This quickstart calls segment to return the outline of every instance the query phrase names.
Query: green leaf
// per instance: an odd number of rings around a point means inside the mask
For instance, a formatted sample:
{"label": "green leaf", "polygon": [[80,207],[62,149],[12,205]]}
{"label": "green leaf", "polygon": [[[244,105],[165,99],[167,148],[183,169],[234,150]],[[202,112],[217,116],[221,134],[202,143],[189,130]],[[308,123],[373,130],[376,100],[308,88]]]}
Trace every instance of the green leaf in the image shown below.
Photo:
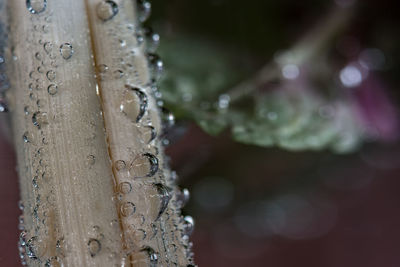
{"label": "green leaf", "polygon": [[[168,70],[162,80],[160,89],[167,106],[173,111],[178,119],[193,120],[206,132],[212,135],[217,135],[226,129],[230,129],[233,139],[242,143],[255,145],[264,147],[277,146],[290,150],[303,150],[307,149],[316,150],[330,148],[336,152],[348,152],[354,150],[361,140],[360,128],[354,120],[348,104],[333,104],[324,98],[303,81],[288,81],[282,80],[280,84],[268,89],[261,93],[255,89],[253,95],[222,107],[218,103],[219,98],[229,90],[250,75],[252,71],[235,61],[235,55],[221,49],[217,45],[204,42],[194,38],[180,38],[173,41],[164,40],[160,51]],[[334,116],[321,115],[321,107],[328,107],[334,111]]]}

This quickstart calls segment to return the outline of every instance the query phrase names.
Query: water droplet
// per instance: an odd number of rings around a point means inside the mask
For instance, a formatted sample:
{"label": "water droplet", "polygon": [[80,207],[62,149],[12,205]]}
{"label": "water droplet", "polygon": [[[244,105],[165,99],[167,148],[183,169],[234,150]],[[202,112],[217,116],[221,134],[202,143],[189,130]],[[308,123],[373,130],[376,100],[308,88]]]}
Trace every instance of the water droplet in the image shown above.
{"label": "water droplet", "polygon": [[24,209],[24,205],[22,201],[20,199],[18,203],[18,207],[22,212]]}
{"label": "water droplet", "polygon": [[47,25],[43,25],[42,30],[44,33],[48,33],[49,31],[49,26]]}
{"label": "water droplet", "polygon": [[136,206],[131,202],[123,202],[120,207],[120,211],[122,216],[127,217],[131,216],[136,210]]}
{"label": "water droplet", "polygon": [[94,155],[88,155],[87,157],[87,161],[88,165],[94,165],[95,163],[96,158],[95,157]]}
{"label": "water droplet", "polygon": [[32,80],[33,79],[37,78],[37,73],[36,75],[35,71],[31,71],[29,72],[29,76]]}
{"label": "water droplet", "polygon": [[119,41],[121,47],[125,47],[126,45],[126,41],[121,39]]}
{"label": "water droplet", "polygon": [[172,127],[175,123],[175,119],[173,114],[167,108],[163,107],[161,109],[161,115],[163,123],[163,127],[165,131]]}
{"label": "water droplet", "polygon": [[158,159],[153,155],[149,153],[145,153],[137,157],[133,162],[131,167],[135,173],[135,177],[140,178],[153,176],[158,170]]}
{"label": "water droplet", "polygon": [[123,182],[119,184],[119,192],[123,194],[127,194],[131,192],[132,191],[132,187],[131,183],[127,182]]}
{"label": "water droplet", "polygon": [[69,43],[65,43],[60,46],[60,53],[62,57],[66,60],[70,59],[72,56],[74,52],[72,45]]}
{"label": "water droplet", "polygon": [[113,77],[114,79],[118,79],[122,78],[124,74],[122,70],[115,70],[113,73]]}
{"label": "water droplet", "polygon": [[98,17],[102,20],[105,21],[112,19],[118,12],[118,5],[113,1],[103,1],[98,4],[96,9]]}
{"label": "water droplet", "polygon": [[126,168],[126,164],[125,161],[122,160],[118,160],[114,162],[114,166],[117,171],[121,171],[125,169]]}
{"label": "water droplet", "polygon": [[157,54],[149,53],[148,52],[147,57],[151,74],[152,78],[157,80],[161,77],[163,70],[163,63],[159,56]]}
{"label": "water droplet", "polygon": [[8,112],[8,108],[5,102],[6,101],[4,101],[0,99],[0,112],[5,112],[3,113]]}
{"label": "water droplet", "polygon": [[38,180],[38,176],[34,176],[34,178],[32,180],[33,187],[36,189],[39,187],[37,181],[38,183],[37,178]]}
{"label": "water droplet", "polygon": [[132,260],[131,263],[134,266],[144,266],[155,267],[157,266],[158,258],[158,254],[150,247],[146,246],[139,251],[137,252],[133,252],[129,255]]}
{"label": "water droplet", "polygon": [[188,189],[185,188],[181,190],[183,191],[179,191],[176,196],[176,201],[178,208],[182,208],[186,205],[189,200],[190,196],[190,193]]}
{"label": "water droplet", "polygon": [[116,228],[117,228],[121,225],[119,225],[119,221],[116,219],[112,220],[110,223],[111,227]]}
{"label": "water droplet", "polygon": [[28,257],[36,260],[43,256],[46,250],[46,246],[44,242],[36,236],[34,236],[26,242],[26,252]]}
{"label": "water droplet", "polygon": [[103,74],[107,72],[108,68],[109,69],[107,65],[103,64],[100,64],[98,67],[98,71],[99,73],[103,73]]}
{"label": "water droplet", "polygon": [[160,35],[156,33],[150,27],[146,27],[143,29],[143,33],[145,37],[146,43],[146,47],[148,52],[154,53],[157,49],[159,45],[160,41]]}
{"label": "water droplet", "polygon": [[156,252],[150,247],[146,247],[142,249],[141,248],[141,252],[145,252],[147,255],[150,261],[150,265],[152,266],[157,264],[158,260],[158,256]]}
{"label": "water droplet", "polygon": [[218,99],[218,108],[221,109],[227,109],[229,107],[230,101],[230,96],[227,94],[221,94]]}
{"label": "water droplet", "polygon": [[135,231],[135,237],[139,240],[143,240],[145,239],[147,235],[146,231],[142,229],[139,229]]}
{"label": "water droplet", "polygon": [[177,179],[178,179],[178,175],[177,175],[176,171],[171,171],[170,176],[169,178],[171,182],[176,183]]}
{"label": "water droplet", "polygon": [[35,53],[35,58],[40,61],[42,60],[42,57],[40,53],[38,52]]}
{"label": "water droplet", "polygon": [[50,84],[48,87],[48,93],[51,95],[53,95],[57,94],[58,90],[58,86],[54,84]]}
{"label": "water droplet", "polygon": [[175,253],[177,249],[177,246],[175,244],[172,244],[168,245],[168,251],[171,253]]}
{"label": "water droplet", "polygon": [[100,251],[101,249],[101,242],[96,239],[91,238],[88,242],[88,249],[91,256],[92,257],[96,256]]}
{"label": "water droplet", "polygon": [[52,51],[53,47],[53,44],[50,42],[45,42],[43,46],[44,49],[47,54],[48,54]]}
{"label": "water droplet", "polygon": [[190,216],[186,216],[183,218],[184,222],[184,235],[187,235],[190,236],[194,229],[194,219]]}
{"label": "water droplet", "polygon": [[120,111],[123,113],[134,122],[139,122],[140,120],[144,115],[147,108],[148,102],[146,94],[141,91],[140,89],[126,85],[126,89],[127,89],[124,95],[124,99],[120,105]]}
{"label": "water droplet", "polygon": [[159,219],[166,209],[171,198],[171,196],[169,192],[171,190],[164,185],[160,183],[156,183],[158,184],[154,184],[154,186],[156,189],[159,195],[160,200],[160,204],[159,211],[155,220],[156,221]]}
{"label": "water droplet", "polygon": [[33,14],[38,14],[44,12],[47,6],[47,0],[26,0],[26,5],[28,9],[29,12]]}
{"label": "water droplet", "polygon": [[43,266],[48,267],[62,267],[63,265],[62,261],[61,260],[61,259],[56,256],[54,256],[46,260],[45,265]]}
{"label": "water droplet", "polygon": [[18,226],[19,230],[23,230],[25,229],[24,224],[24,216],[22,215],[21,214],[18,218],[19,224]]}
{"label": "water droplet", "polygon": [[339,77],[342,84],[346,87],[350,88],[359,86],[362,82],[365,77],[363,77],[363,74],[358,66],[348,65],[340,71],[340,73]]}
{"label": "water droplet", "polygon": [[24,230],[20,233],[19,240],[19,245],[24,246],[26,246],[27,232],[28,231]]}
{"label": "water droplet", "polygon": [[36,99],[36,95],[34,93],[30,93],[29,96],[29,97],[31,100],[35,100]]}
{"label": "water droplet", "polygon": [[137,1],[138,15],[139,21],[142,22],[146,21],[149,17],[151,13],[151,4],[149,1],[145,0],[139,0]]}
{"label": "water droplet", "polygon": [[143,138],[147,144],[149,143],[155,139],[157,135],[155,128],[152,126],[144,126],[143,129],[142,133],[144,138]]}
{"label": "water droplet", "polygon": [[40,129],[43,126],[48,123],[48,118],[47,113],[38,111],[38,112],[33,113],[32,118],[32,123]]}
{"label": "water droplet", "polygon": [[46,73],[46,77],[47,77],[49,81],[54,81],[56,77],[56,75],[55,71],[51,70],[50,70]]}
{"label": "water droplet", "polygon": [[140,31],[139,30],[136,34],[136,36],[137,46],[143,45],[141,44],[143,43],[145,39],[142,32]]}
{"label": "water droplet", "polygon": [[294,64],[286,64],[288,65],[284,65],[281,70],[282,74],[282,76],[286,79],[290,80],[294,80],[299,77],[300,73],[300,70],[298,66]]}
{"label": "water droplet", "polygon": [[44,105],[42,105],[42,100],[38,99],[36,102],[38,108],[40,108]]}
{"label": "water droplet", "polygon": [[30,133],[26,131],[23,135],[23,139],[24,143],[28,143],[33,141],[33,137],[31,133],[30,135]]}
{"label": "water droplet", "polygon": [[155,237],[158,231],[158,229],[156,225],[157,224],[152,223],[151,225],[152,233],[151,238],[150,236],[151,239]]}
{"label": "water droplet", "polygon": [[28,87],[29,91],[32,91],[34,87],[33,83],[29,83]]}

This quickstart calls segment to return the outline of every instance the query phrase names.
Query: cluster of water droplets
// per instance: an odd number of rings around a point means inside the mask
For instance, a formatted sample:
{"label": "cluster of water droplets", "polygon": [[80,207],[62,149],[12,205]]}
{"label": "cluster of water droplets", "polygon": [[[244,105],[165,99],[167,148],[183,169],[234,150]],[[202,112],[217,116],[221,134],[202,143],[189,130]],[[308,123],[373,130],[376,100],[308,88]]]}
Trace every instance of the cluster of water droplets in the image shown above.
{"label": "cluster of water droplets", "polygon": [[[122,223],[128,231],[125,235],[127,246],[133,250],[123,258],[128,263],[151,266],[157,266],[161,262],[169,266],[180,265],[187,260],[191,264],[187,266],[193,266],[192,243],[188,241],[194,226],[194,220],[189,216],[181,217],[181,209],[188,202],[190,192],[186,189],[180,190],[176,187],[176,173],[170,172],[165,161],[165,157],[159,157],[160,152],[160,146],[170,144],[165,137],[165,133],[174,123],[174,115],[163,106],[162,93],[158,90],[157,83],[162,74],[164,66],[162,61],[156,52],[161,37],[150,28],[140,25],[149,17],[151,10],[151,4],[145,0],[138,0],[136,6],[138,13],[138,23],[119,25],[119,18],[123,13],[115,1],[101,1],[95,10],[101,23],[112,25],[107,33],[111,37],[115,39],[114,48],[120,57],[114,59],[112,63],[97,62],[97,77],[100,83],[114,80],[114,84],[123,84],[120,102],[117,107],[121,115],[138,129],[139,137],[143,150],[132,152],[130,158],[113,158],[113,169],[118,178],[119,183],[114,198],[117,202]],[[155,102],[162,120],[162,128],[158,129],[157,124],[153,120],[152,110],[148,108]],[[140,57],[146,55],[149,78],[138,73],[138,65],[142,64]],[[134,40],[118,35],[119,30],[114,27],[117,19],[117,26],[125,27],[121,31],[129,32],[130,36],[134,36]],[[158,203],[158,211],[154,214],[150,215],[147,207],[155,205],[151,203]],[[178,259],[178,246],[183,246],[185,250],[185,259]],[[164,251],[156,249],[157,242],[161,242]],[[144,196],[142,192],[155,192]],[[102,86],[102,90],[110,90]]]}
{"label": "cluster of water droplets", "polygon": [[[25,114],[26,125],[34,125],[22,134],[22,140],[28,148],[25,157],[25,175],[31,176],[32,182],[31,186],[33,197],[24,206],[21,202],[20,207],[23,212],[19,220],[20,238],[18,246],[22,264],[26,265],[32,260],[38,262],[44,266],[63,266],[62,259],[64,255],[64,241],[62,236],[58,238],[56,244],[50,244],[46,238],[51,230],[48,222],[55,200],[55,194],[51,186],[52,172],[49,162],[50,158],[47,152],[48,140],[47,126],[54,115],[47,110],[48,102],[61,93],[58,77],[58,69],[59,65],[69,61],[75,52],[70,42],[55,43],[51,41],[50,28],[52,20],[52,14],[47,10],[48,4],[47,0],[26,0],[26,6],[31,20],[29,33],[25,38],[34,50],[32,54],[32,68],[27,75],[26,97],[19,101],[23,101],[23,114]],[[24,215],[29,215],[33,222],[24,223]],[[19,60],[22,55],[14,54],[13,61]]]}
{"label": "cluster of water droplets", "polygon": [[[118,173],[128,173],[134,180],[123,180],[117,186],[117,193],[115,198],[118,202],[118,212],[122,218],[129,218],[132,223],[128,228],[134,233],[132,240],[132,250],[122,258],[126,264],[130,263],[145,264],[149,266],[159,266],[161,253],[167,255],[163,262],[178,265],[183,261],[176,256],[178,245],[183,245],[190,266],[194,266],[189,237],[193,230],[194,222],[190,216],[180,216],[180,211],[189,199],[188,189],[180,190],[175,187],[176,174],[168,169],[159,159],[159,144],[167,145],[169,141],[161,134],[174,124],[174,117],[163,105],[162,96],[156,85],[163,72],[163,62],[155,52],[161,37],[150,28],[128,24],[127,28],[135,36],[136,44],[131,44],[122,38],[118,40],[119,50],[128,51],[124,58],[120,59],[122,67],[113,69],[104,64],[97,65],[97,74],[100,81],[104,79],[122,80],[127,77],[133,77],[132,82],[125,83],[119,110],[130,122],[140,127],[141,139],[148,149],[135,154],[131,159],[118,159],[113,162],[113,169]],[[58,80],[58,66],[71,60],[74,54],[73,44],[69,41],[54,43],[48,35],[52,18],[47,10],[48,4],[47,0],[26,0],[26,6],[31,18],[32,31],[27,41],[32,43],[35,67],[29,72],[23,111],[28,123],[33,124],[35,130],[25,131],[22,135],[22,141],[33,149],[35,155],[27,155],[26,172],[35,174],[32,178],[32,189],[35,196],[33,203],[27,203],[29,207],[24,210],[25,214],[32,213],[32,217],[36,221],[34,229],[25,229],[23,214],[20,218],[20,231],[19,249],[22,264],[26,264],[28,260],[38,261],[45,266],[62,266],[65,242],[62,236],[57,241],[55,255],[49,255],[48,251],[53,251],[44,238],[48,232],[46,222],[53,196],[51,192],[42,190],[42,184],[51,180],[52,172],[47,163],[45,150],[47,145],[46,126],[52,118],[50,111],[44,109],[46,101],[51,101],[62,92],[62,85]],[[96,10],[98,18],[105,23],[113,20],[120,12],[118,5],[115,1],[101,1]],[[90,234],[87,240],[88,255],[95,257],[105,249],[101,229],[94,225],[95,233]],[[150,82],[142,80],[130,58],[144,52],[147,56]],[[164,123],[162,129],[153,126],[148,108],[154,98]],[[145,0],[137,0],[138,22],[143,22],[150,16],[151,4]],[[155,200],[159,205],[158,211],[150,219],[139,203],[144,202],[149,207]],[[133,193],[145,187],[154,193],[147,199],[142,199]],[[152,244],[152,240],[159,239],[161,235],[164,252],[154,245],[143,245],[137,248],[137,244]],[[96,156],[91,154],[87,156],[87,165],[90,169],[96,162]],[[8,110],[0,94],[0,112]],[[172,219],[171,214],[179,214],[179,220]],[[111,225],[119,226],[119,221],[111,221]],[[0,53],[0,67],[4,61]],[[28,172],[28,168],[34,168],[34,172]],[[180,233],[180,237],[176,237],[176,232]]]}

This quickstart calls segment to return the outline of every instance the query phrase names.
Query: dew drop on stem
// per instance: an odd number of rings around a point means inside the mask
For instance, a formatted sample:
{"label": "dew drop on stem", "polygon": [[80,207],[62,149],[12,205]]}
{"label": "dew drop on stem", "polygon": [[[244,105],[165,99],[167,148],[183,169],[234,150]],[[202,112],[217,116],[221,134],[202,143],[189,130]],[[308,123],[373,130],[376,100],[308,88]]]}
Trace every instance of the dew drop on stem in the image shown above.
{"label": "dew drop on stem", "polygon": [[42,57],[40,53],[38,52],[35,53],[35,58],[39,61],[43,60],[42,59]]}
{"label": "dew drop on stem", "polygon": [[137,0],[138,16],[139,21],[142,22],[146,21],[149,17],[151,13],[151,4],[149,1],[145,0]]}
{"label": "dew drop on stem", "polygon": [[124,72],[121,70],[115,70],[112,75],[113,78],[116,79],[120,79],[124,76]]}
{"label": "dew drop on stem", "polygon": [[87,164],[90,166],[95,164],[96,158],[94,155],[88,155],[87,158]]}
{"label": "dew drop on stem", "polygon": [[51,95],[56,95],[58,91],[58,86],[54,84],[50,84],[48,87],[48,93]]}
{"label": "dew drop on stem", "polygon": [[62,267],[63,265],[62,260],[56,256],[54,256],[46,260],[45,264],[43,265],[46,267]]}
{"label": "dew drop on stem", "polygon": [[133,170],[135,178],[139,178],[150,177],[154,175],[158,170],[159,165],[157,157],[152,154],[148,153],[146,153],[134,158],[136,159],[132,162],[131,169],[132,170]]}
{"label": "dew drop on stem", "polygon": [[164,131],[168,131],[175,123],[175,119],[174,116],[171,111],[164,107],[162,107],[161,110],[161,115],[163,126]]}
{"label": "dew drop on stem", "polygon": [[144,115],[146,111],[148,104],[148,100],[146,94],[143,92],[138,88],[127,85],[125,86],[126,90],[123,99],[120,105],[120,111],[128,117],[131,121],[136,123],[140,121],[140,120]]}
{"label": "dew drop on stem", "polygon": [[145,27],[144,29],[143,27],[142,34],[144,35],[146,43],[146,48],[148,52],[153,53],[156,51],[159,45],[160,41],[160,36],[159,34],[154,32],[151,27]]}
{"label": "dew drop on stem", "polygon": [[20,199],[18,202],[18,207],[22,212],[24,209],[24,205],[22,201]]}
{"label": "dew drop on stem", "polygon": [[132,215],[136,210],[136,206],[131,202],[125,202],[121,204],[120,209],[121,215],[124,217],[128,217]]}
{"label": "dew drop on stem", "polygon": [[43,47],[46,53],[49,54],[51,52],[53,48],[53,44],[50,42],[45,42],[43,45]]}
{"label": "dew drop on stem", "polygon": [[91,257],[94,257],[100,252],[101,248],[101,244],[99,240],[92,238],[88,240],[88,247],[89,253]]}
{"label": "dew drop on stem", "polygon": [[54,81],[56,77],[56,75],[55,71],[51,70],[50,70],[46,73],[46,77],[47,77],[49,81]]}
{"label": "dew drop on stem", "polygon": [[133,252],[128,255],[131,260],[130,264],[131,263],[134,266],[143,266],[156,267],[158,262],[158,255],[152,247],[146,246],[141,249],[141,250],[137,252]]}
{"label": "dew drop on stem", "polygon": [[117,171],[121,171],[126,169],[126,162],[122,160],[118,160],[114,162],[114,167]]}
{"label": "dew drop on stem", "polygon": [[151,75],[153,79],[157,80],[161,77],[163,70],[163,62],[157,54],[152,53],[148,53],[147,56],[149,66]]}
{"label": "dew drop on stem", "polygon": [[176,194],[176,203],[178,207],[179,208],[183,208],[187,203],[188,202],[190,197],[190,193],[188,189],[184,188]]}
{"label": "dew drop on stem", "polygon": [[113,18],[118,12],[118,5],[113,1],[103,1],[98,4],[96,9],[97,15],[101,20],[106,21],[107,21]]}
{"label": "dew drop on stem", "polygon": [[147,144],[151,142],[156,138],[157,134],[157,133],[154,127],[149,125],[150,126],[145,126],[142,128],[142,132],[143,138],[144,140]]}
{"label": "dew drop on stem", "polygon": [[183,218],[184,222],[184,235],[187,235],[190,236],[194,229],[194,219],[190,216],[186,216]]}
{"label": "dew drop on stem", "polygon": [[143,229],[139,229],[135,231],[135,235],[138,240],[144,240],[147,236],[147,232]]}
{"label": "dew drop on stem", "polygon": [[47,6],[47,0],[26,0],[26,5],[29,12],[33,14],[39,14],[45,11]]}
{"label": "dew drop on stem", "polygon": [[32,123],[40,129],[42,126],[48,123],[48,118],[47,113],[38,111],[38,112],[33,113],[32,118]]}
{"label": "dew drop on stem", "polygon": [[132,187],[131,183],[127,182],[124,182],[120,183],[118,187],[118,191],[122,194],[128,194],[132,191]]}
{"label": "dew drop on stem", "polygon": [[24,133],[22,137],[24,142],[25,143],[29,143],[33,141],[33,137],[32,134],[31,134],[27,131],[25,132]]}
{"label": "dew drop on stem", "polygon": [[156,188],[160,202],[159,211],[155,220],[156,221],[159,219],[166,209],[171,198],[171,196],[169,192],[170,190],[164,185],[160,183],[159,183],[152,185]]}
{"label": "dew drop on stem", "polygon": [[74,52],[74,50],[71,44],[69,43],[65,43],[60,46],[60,53],[63,59],[64,58],[66,60],[70,59],[72,56]]}
{"label": "dew drop on stem", "polygon": [[8,112],[8,108],[6,103],[4,103],[6,102],[0,99],[0,113],[3,113]]}
{"label": "dew drop on stem", "polygon": [[46,246],[44,242],[39,237],[35,236],[31,238],[26,242],[26,252],[28,257],[36,260],[43,256],[46,250]]}

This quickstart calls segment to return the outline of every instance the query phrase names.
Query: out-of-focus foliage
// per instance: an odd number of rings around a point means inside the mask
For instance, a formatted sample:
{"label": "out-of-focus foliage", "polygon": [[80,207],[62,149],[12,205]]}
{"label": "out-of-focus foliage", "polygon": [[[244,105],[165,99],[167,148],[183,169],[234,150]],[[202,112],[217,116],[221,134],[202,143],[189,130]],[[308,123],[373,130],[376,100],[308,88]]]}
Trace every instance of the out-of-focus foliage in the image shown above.
{"label": "out-of-focus foliage", "polygon": [[[235,141],[265,147],[275,146],[292,150],[315,150],[328,149],[338,152],[352,152],[364,141],[371,139],[386,140],[398,135],[397,114],[387,94],[386,85],[380,82],[376,88],[367,88],[371,81],[380,80],[375,71],[381,71],[390,65],[378,69],[364,65],[360,60],[365,51],[383,55],[399,51],[372,37],[376,35],[389,36],[393,39],[395,35],[376,30],[370,27],[370,22],[359,19],[370,17],[374,6],[372,2],[359,2],[352,8],[338,8],[340,1],[326,2],[310,0],[304,2],[280,1],[260,1],[247,5],[240,1],[210,0],[190,2],[178,0],[160,3],[156,11],[159,17],[153,24],[160,26],[162,40],[159,52],[166,66],[160,87],[166,106],[173,111],[177,118],[194,121],[206,132],[212,135],[229,132]],[[271,71],[275,71],[274,78],[262,84],[247,83],[244,97],[232,97],[231,91],[243,82],[255,76],[263,66],[273,66]],[[285,77],[284,68],[288,65],[299,73]],[[365,34],[353,35],[356,28],[366,28]],[[328,19],[335,9],[338,13],[332,22]],[[275,56],[284,49],[284,56]],[[366,49],[372,46],[380,49]],[[311,30],[320,28],[316,33]],[[370,97],[376,93],[379,97]]]}
{"label": "out-of-focus foliage", "polygon": [[252,74],[234,60],[234,55],[220,49],[216,46],[194,38],[180,38],[173,41],[163,40],[160,50],[165,63],[168,67],[161,83],[161,90],[167,106],[172,109],[177,118],[193,120],[205,131],[212,135],[216,135],[227,129],[231,131],[232,136],[235,140],[243,143],[267,147],[272,146],[279,146],[286,149],[294,150],[330,148],[338,152],[344,152],[352,150],[358,145],[361,138],[361,133],[352,113],[346,103],[330,103],[313,93],[302,79],[291,81],[282,80],[278,85],[270,86],[265,90],[250,95],[231,104],[229,95],[225,92]]}

